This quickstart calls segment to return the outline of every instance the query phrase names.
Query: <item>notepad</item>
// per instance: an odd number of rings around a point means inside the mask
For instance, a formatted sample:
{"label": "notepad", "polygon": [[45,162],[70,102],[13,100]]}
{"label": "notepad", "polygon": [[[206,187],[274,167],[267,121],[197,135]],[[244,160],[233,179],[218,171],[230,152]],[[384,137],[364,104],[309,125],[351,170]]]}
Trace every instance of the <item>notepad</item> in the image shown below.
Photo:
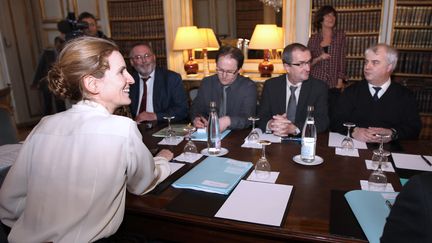
{"label": "notepad", "polygon": [[[207,134],[206,129],[199,129],[191,135],[191,140],[196,141],[207,141]],[[225,131],[221,133],[221,139],[223,139],[227,135],[229,134],[231,130],[225,130]]]}
{"label": "notepad", "polygon": [[[329,137],[328,146],[331,147],[341,147],[341,143],[345,136],[338,133],[331,132],[329,133]],[[353,139],[354,144],[354,148],[359,149],[367,149],[367,147],[366,143],[355,139]]]}
{"label": "notepad", "polygon": [[[424,161],[421,157],[421,155],[409,154],[396,153],[392,153],[392,156],[394,163],[397,168],[414,170],[425,171],[432,171],[432,166],[431,166]],[[424,156],[430,161],[432,161],[432,156]]]}
{"label": "notepad", "polygon": [[[187,124],[172,124],[171,127],[173,131],[174,131],[176,136],[180,136],[182,137],[186,135],[188,133],[183,129],[187,127]],[[157,132],[152,134],[152,136],[157,137],[166,137],[168,129],[168,127],[165,127]]]}
{"label": "notepad", "polygon": [[388,200],[392,203],[394,203],[394,199],[398,193],[384,193],[368,191],[359,190],[355,190],[349,192],[344,195],[350,207],[359,223],[369,242],[373,243],[376,242],[378,243],[383,231],[386,220],[390,212],[390,210],[385,201]]}
{"label": "notepad", "polygon": [[293,187],[290,185],[286,185],[265,183],[242,180],[225,202],[216,214],[215,217],[237,220],[247,222],[276,226],[281,226],[285,212]]}
{"label": "notepad", "polygon": [[227,158],[217,157],[208,157],[171,185],[174,187],[197,190],[227,195],[231,192],[245,174],[249,171],[252,166],[251,162],[240,161]]}

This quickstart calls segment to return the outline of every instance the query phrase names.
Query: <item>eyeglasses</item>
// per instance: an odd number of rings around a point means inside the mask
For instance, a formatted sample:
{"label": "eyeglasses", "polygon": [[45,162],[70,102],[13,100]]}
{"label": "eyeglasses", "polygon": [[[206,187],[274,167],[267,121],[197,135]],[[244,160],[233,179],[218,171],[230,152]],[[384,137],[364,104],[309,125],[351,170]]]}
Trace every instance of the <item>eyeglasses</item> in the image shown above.
{"label": "eyeglasses", "polygon": [[306,66],[310,66],[311,64],[311,60],[310,60],[306,62],[292,63],[288,64],[291,65],[297,66],[303,68]]}
{"label": "eyeglasses", "polygon": [[217,67],[216,72],[221,75],[223,75],[224,74],[233,76],[234,75],[239,71],[237,70],[232,71],[228,70],[225,70],[218,68]]}
{"label": "eyeglasses", "polygon": [[153,58],[153,54],[146,54],[142,55],[138,55],[131,57],[130,58],[135,61],[143,61],[151,58],[152,56]]}

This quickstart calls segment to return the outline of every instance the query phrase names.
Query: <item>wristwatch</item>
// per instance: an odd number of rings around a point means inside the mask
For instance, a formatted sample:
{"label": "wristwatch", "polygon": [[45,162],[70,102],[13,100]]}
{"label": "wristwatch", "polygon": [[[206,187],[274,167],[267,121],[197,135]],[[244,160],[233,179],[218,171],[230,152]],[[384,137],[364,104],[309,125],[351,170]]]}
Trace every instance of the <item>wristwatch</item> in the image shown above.
{"label": "wristwatch", "polygon": [[390,128],[392,132],[391,137],[392,140],[397,140],[398,138],[398,134],[396,129],[392,128]]}

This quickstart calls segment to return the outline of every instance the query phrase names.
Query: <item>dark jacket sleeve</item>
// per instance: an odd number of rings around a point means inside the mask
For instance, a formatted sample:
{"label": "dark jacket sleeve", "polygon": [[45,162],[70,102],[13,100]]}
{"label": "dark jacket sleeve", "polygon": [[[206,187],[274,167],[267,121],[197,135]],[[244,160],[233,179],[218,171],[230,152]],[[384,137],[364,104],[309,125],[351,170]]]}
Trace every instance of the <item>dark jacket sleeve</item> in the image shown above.
{"label": "dark jacket sleeve", "polygon": [[432,224],[432,173],[425,173],[420,175],[415,176],[410,179],[398,196],[387,219],[381,239],[381,243],[414,242],[432,242],[432,232],[430,228]]}

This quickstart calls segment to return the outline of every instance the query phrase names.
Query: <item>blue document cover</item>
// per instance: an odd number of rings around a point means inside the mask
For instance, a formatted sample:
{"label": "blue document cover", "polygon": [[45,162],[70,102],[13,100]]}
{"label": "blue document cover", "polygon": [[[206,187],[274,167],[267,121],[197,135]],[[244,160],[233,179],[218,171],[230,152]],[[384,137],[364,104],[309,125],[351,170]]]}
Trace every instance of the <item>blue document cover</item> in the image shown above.
{"label": "blue document cover", "polygon": [[390,193],[369,191],[359,190],[355,190],[349,192],[345,194],[345,197],[368,240],[370,243],[378,242],[382,235],[385,223],[388,216],[390,212],[389,206],[386,204],[386,200],[390,201],[393,205],[397,193]]}
{"label": "blue document cover", "polygon": [[[199,129],[191,135],[191,140],[196,141],[207,141],[207,133],[205,129]],[[225,130],[225,131],[221,133],[221,139],[222,139],[227,135],[229,134],[231,130]]]}
{"label": "blue document cover", "polygon": [[240,161],[227,158],[215,157],[208,157],[171,185],[174,187],[179,188],[191,189],[227,195],[231,192],[245,174],[249,171],[252,166],[251,162]]}

